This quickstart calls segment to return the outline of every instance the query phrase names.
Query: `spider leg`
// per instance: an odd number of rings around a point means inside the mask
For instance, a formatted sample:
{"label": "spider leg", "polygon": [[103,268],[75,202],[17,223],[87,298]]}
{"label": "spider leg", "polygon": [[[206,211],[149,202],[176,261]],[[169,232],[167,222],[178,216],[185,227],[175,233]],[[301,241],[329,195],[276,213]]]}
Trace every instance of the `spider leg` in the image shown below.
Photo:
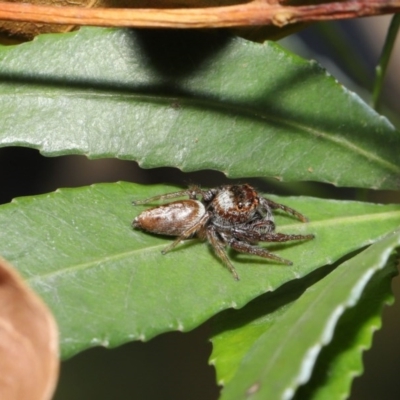
{"label": "spider leg", "polygon": [[271,233],[260,234],[258,240],[258,241],[267,242],[285,242],[295,240],[307,240],[314,239],[316,235],[310,234],[306,235],[290,234],[279,233],[273,232],[269,232]]}
{"label": "spider leg", "polygon": [[134,205],[138,205],[150,203],[161,200],[165,200],[175,198],[186,196],[188,196],[190,200],[191,199],[196,199],[199,194],[200,196],[203,192],[200,188],[199,186],[192,186],[187,189],[175,192],[155,196],[142,200],[133,201],[132,204]]}
{"label": "spider leg", "polygon": [[259,247],[234,239],[229,242],[229,246],[239,252],[244,253],[255,255],[265,258],[271,259],[283,263],[287,265],[292,265],[293,263],[291,261],[278,256],[270,252],[264,248]]}
{"label": "spider leg", "polygon": [[272,209],[280,209],[286,212],[287,213],[292,215],[297,218],[301,221],[304,222],[308,222],[308,221],[307,217],[293,209],[289,207],[279,203],[277,203],[271,200],[264,197],[262,197],[261,199],[260,197],[261,203],[265,207],[269,207]]}
{"label": "spider leg", "polygon": [[195,234],[203,228],[207,222],[210,216],[208,212],[206,212],[197,223],[192,226],[185,231],[173,242],[169,245],[163,250],[160,252],[164,255],[175,247],[182,241],[189,238],[193,235]]}
{"label": "spider leg", "polygon": [[273,232],[268,232],[264,233],[259,231],[249,230],[251,231],[241,230],[235,230],[232,234],[233,238],[240,240],[255,243],[260,242],[285,242],[295,240],[309,240],[315,237],[313,234],[303,235],[292,234],[288,234]]}
{"label": "spider leg", "polygon": [[232,264],[229,259],[225,249],[225,243],[218,235],[216,231],[212,226],[207,229],[207,238],[217,255],[223,262],[233,275],[235,280],[239,280],[239,276],[238,276],[237,272]]}

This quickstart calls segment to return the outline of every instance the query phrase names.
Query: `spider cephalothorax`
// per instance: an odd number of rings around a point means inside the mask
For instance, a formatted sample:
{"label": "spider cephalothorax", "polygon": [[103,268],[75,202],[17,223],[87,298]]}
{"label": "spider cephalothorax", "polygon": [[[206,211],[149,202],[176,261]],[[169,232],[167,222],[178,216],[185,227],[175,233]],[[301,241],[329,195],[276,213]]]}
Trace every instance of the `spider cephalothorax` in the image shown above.
{"label": "spider cephalothorax", "polygon": [[235,279],[239,279],[236,271],[229,259],[224,247],[229,246],[237,251],[252,254],[271,259],[290,265],[291,262],[276,255],[263,248],[256,246],[257,242],[284,242],[294,240],[313,239],[314,235],[299,235],[276,233],[272,210],[280,209],[294,216],[303,222],[307,221],[306,217],[291,208],[260,196],[254,188],[247,184],[240,185],[226,185],[211,189],[203,190],[196,186],[182,191],[157,196],[141,201],[134,202],[135,205],[185,196],[190,199],[176,201],[148,209],[135,218],[131,225],[135,228],[154,233],[172,236],[178,236],[176,240],[163,250],[163,254],[167,253],[183,240],[195,236],[201,239],[207,239],[217,254],[234,275]]}
{"label": "spider cephalothorax", "polygon": [[213,215],[213,224],[220,226],[229,226],[243,224],[248,222],[253,219],[260,205],[260,200],[257,193],[253,188],[246,184],[247,185],[239,185],[223,186],[215,189],[211,189],[206,193],[208,194],[203,200],[207,205],[207,209],[211,211]]}

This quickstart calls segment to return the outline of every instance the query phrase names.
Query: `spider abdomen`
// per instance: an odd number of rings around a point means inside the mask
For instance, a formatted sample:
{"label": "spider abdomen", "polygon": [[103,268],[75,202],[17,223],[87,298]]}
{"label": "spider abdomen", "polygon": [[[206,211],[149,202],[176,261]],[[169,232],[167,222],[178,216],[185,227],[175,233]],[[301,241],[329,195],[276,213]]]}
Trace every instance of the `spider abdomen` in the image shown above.
{"label": "spider abdomen", "polygon": [[171,236],[179,236],[188,229],[197,223],[205,213],[205,207],[200,201],[189,199],[191,200],[185,200],[177,201],[151,208],[144,211],[135,218],[132,223],[132,227],[149,232],[159,234]]}

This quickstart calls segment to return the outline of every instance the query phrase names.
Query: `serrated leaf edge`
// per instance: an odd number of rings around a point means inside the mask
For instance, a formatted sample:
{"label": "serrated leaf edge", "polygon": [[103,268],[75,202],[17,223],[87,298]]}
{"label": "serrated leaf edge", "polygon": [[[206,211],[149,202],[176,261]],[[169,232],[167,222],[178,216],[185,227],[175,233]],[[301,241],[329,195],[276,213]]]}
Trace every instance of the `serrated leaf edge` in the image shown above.
{"label": "serrated leaf edge", "polygon": [[335,309],[331,314],[322,333],[320,341],[308,350],[303,360],[299,373],[290,386],[284,392],[282,396],[282,400],[288,400],[292,399],[297,388],[301,385],[305,383],[310,379],[315,363],[316,359],[324,345],[325,347],[332,339],[337,322],[343,314],[345,310],[355,305],[355,304],[360,298],[365,287],[374,273],[384,267],[390,255],[394,248],[400,245],[400,231],[396,231],[384,237],[380,242],[387,240],[398,235],[396,242],[382,252],[376,266],[371,268],[363,274],[352,289],[346,301]]}

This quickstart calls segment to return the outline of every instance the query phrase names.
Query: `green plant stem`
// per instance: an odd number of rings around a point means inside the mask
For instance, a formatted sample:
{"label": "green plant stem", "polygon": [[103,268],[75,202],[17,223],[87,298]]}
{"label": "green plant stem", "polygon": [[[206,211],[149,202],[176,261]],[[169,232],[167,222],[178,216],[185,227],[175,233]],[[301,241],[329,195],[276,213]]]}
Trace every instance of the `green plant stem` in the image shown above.
{"label": "green plant stem", "polygon": [[392,51],[396,38],[400,25],[400,14],[393,15],[393,17],[390,25],[388,31],[385,42],[379,62],[375,70],[376,72],[376,76],[373,89],[372,102],[373,107],[377,110],[379,106],[380,94],[381,96],[383,82]]}

